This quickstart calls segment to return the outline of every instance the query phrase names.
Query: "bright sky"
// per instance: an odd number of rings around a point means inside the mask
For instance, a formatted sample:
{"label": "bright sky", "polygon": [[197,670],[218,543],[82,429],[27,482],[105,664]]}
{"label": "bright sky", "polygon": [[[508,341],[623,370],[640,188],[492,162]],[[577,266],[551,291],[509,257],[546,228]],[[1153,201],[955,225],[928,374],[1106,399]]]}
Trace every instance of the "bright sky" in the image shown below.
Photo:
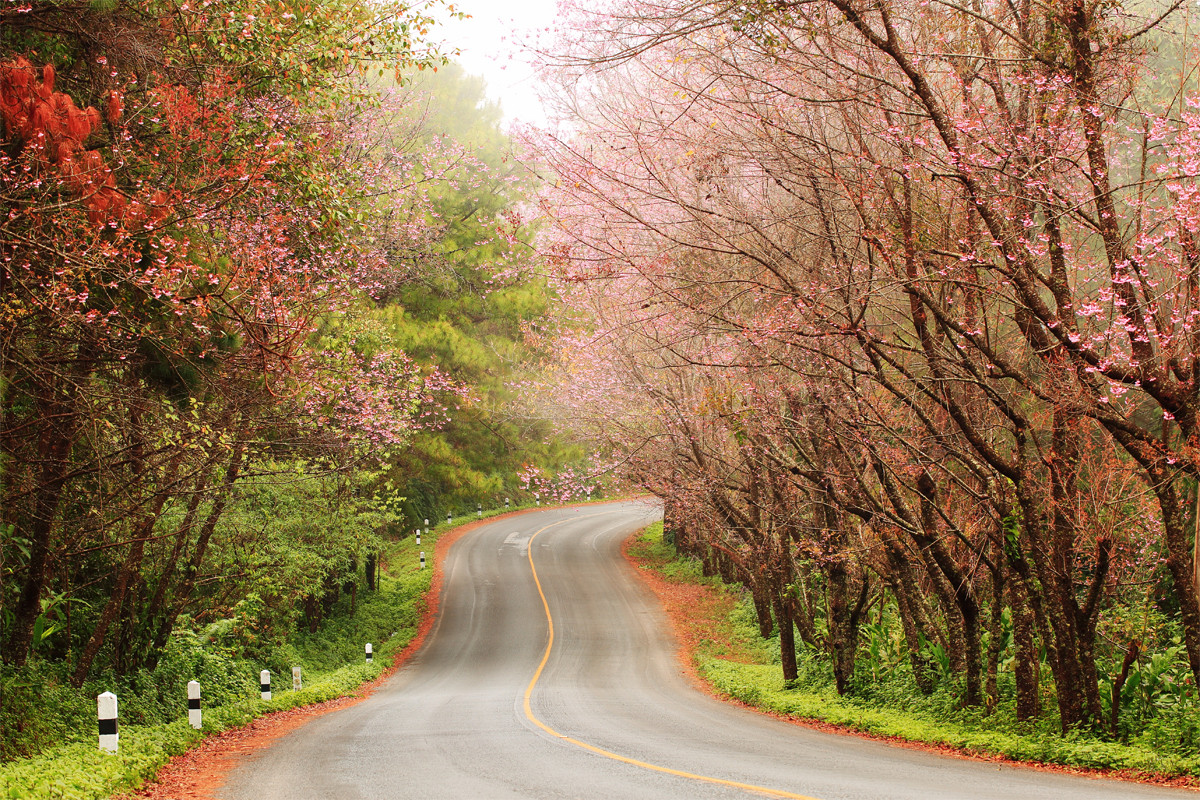
{"label": "bright sky", "polygon": [[446,22],[433,32],[431,38],[444,40],[447,49],[458,48],[462,53],[457,59],[468,73],[482,76],[486,81],[490,98],[501,102],[506,120],[542,124],[547,119],[537,98],[535,77],[529,64],[530,58],[522,49],[521,43],[535,38],[553,24],[557,0],[449,0],[460,10],[470,15],[470,19]]}

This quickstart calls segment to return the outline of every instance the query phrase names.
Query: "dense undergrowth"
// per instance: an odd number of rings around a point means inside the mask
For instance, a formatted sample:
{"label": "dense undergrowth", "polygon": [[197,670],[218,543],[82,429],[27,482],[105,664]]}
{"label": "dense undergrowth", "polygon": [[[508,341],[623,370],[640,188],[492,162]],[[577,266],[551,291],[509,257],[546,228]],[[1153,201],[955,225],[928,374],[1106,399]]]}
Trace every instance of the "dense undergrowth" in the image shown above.
{"label": "dense undergrowth", "polygon": [[[707,635],[692,638],[697,642],[694,658],[698,672],[718,692],[761,709],[803,719],[820,720],[875,735],[953,747],[969,753],[1079,767],[1133,771],[1169,775],[1200,775],[1200,757],[1196,749],[1198,718],[1195,707],[1171,701],[1169,694],[1158,698],[1157,714],[1141,714],[1142,724],[1121,742],[1081,729],[1062,734],[1052,708],[1035,720],[1018,722],[1012,702],[1011,675],[1000,674],[1001,703],[994,709],[962,707],[954,680],[945,680],[928,696],[918,688],[904,659],[889,660],[868,632],[860,649],[852,690],[841,696],[836,691],[831,664],[823,653],[802,646],[799,653],[799,678],[786,687],[781,673],[778,635],[765,639],[758,632],[753,604],[738,585],[725,585],[719,577],[704,577],[699,561],[677,554],[673,546],[663,541],[661,522],[648,527],[630,547],[630,554],[669,581],[705,585],[726,600],[714,606],[715,618],[699,621]],[[1142,681],[1153,682],[1155,665],[1147,662],[1141,669]]]}
{"label": "dense undergrowth", "polygon": [[[295,631],[283,642],[267,647],[257,639],[253,609],[196,630],[177,630],[155,670],[119,678],[101,676],[76,689],[69,684],[66,667],[34,659],[22,670],[0,665],[0,754],[0,799],[57,798],[92,800],[129,790],[150,779],[169,758],[194,746],[208,735],[243,724],[266,713],[316,703],[353,693],[364,683],[377,677],[416,634],[425,595],[431,586],[433,553],[438,536],[451,528],[445,525],[431,531],[418,546],[412,536],[389,546],[385,556],[386,569],[375,592],[358,591],[353,601],[344,594],[315,631]],[[96,694],[111,690],[119,696],[120,746],[116,756],[97,750]],[[186,683],[192,679],[201,682],[204,709],[202,730],[193,730],[186,721]],[[264,668],[272,671],[273,699],[260,700],[258,674]],[[304,679],[302,691],[291,690],[291,667],[300,665]],[[373,643],[374,661],[366,664],[363,645]],[[425,552],[431,568],[419,569],[419,550]],[[501,508],[483,516],[505,513]]]}

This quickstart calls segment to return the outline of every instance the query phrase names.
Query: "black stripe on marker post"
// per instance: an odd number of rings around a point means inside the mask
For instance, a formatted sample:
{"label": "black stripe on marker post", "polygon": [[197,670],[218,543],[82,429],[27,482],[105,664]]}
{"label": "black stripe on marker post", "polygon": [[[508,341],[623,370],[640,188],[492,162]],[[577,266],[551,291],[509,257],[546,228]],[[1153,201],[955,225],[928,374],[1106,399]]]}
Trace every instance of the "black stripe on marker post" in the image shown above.
{"label": "black stripe on marker post", "polygon": [[188,710],[197,710],[201,708],[201,702],[200,698],[188,698]]}
{"label": "black stripe on marker post", "polygon": [[98,722],[99,735],[114,735],[118,733],[118,720],[114,718],[112,719],[99,719]]}

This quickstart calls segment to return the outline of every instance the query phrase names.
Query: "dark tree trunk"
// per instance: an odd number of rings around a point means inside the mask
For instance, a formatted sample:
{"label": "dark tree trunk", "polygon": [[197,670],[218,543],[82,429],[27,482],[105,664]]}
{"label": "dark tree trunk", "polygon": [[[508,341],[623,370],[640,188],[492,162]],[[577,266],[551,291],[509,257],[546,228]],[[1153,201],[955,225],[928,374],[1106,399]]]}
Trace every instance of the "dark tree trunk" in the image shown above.
{"label": "dark tree trunk", "polygon": [[989,621],[989,643],[987,656],[986,699],[986,706],[989,712],[994,711],[999,703],[998,670],[1003,646],[1003,615],[1005,592],[1004,562],[1002,558],[993,558],[991,593],[991,609]]}
{"label": "dark tree trunk", "polygon": [[764,582],[761,578],[757,579],[751,578],[750,582],[751,594],[756,613],[760,636],[765,639],[770,638],[774,631],[774,622],[772,618],[770,592],[763,586]]}
{"label": "dark tree trunk", "polygon": [[175,584],[174,579],[183,551],[194,527],[198,510],[207,484],[209,463],[202,474],[196,478],[185,514],[174,534],[170,556],[165,563],[145,612],[143,623],[145,634],[136,661],[131,663],[131,668],[135,670],[144,666],[151,670],[156,669],[162,645],[158,645],[159,631],[164,625],[171,626],[170,617],[167,607],[168,597]]}
{"label": "dark tree trunk", "polygon": [[791,617],[799,633],[801,640],[807,645],[815,648],[820,646],[814,624],[811,603],[808,602],[806,585],[809,577],[803,572],[795,577],[798,588],[797,596],[787,596],[786,601],[789,605]]}
{"label": "dark tree trunk", "polygon": [[1195,684],[1200,686],[1200,607],[1195,586],[1195,577],[1192,567],[1192,547],[1194,541],[1185,507],[1185,494],[1180,490],[1176,479],[1166,479],[1164,475],[1162,480],[1154,484],[1157,497],[1162,511],[1167,553],[1167,565],[1172,577],[1175,591],[1180,607],[1180,614],[1184,635],[1184,642]]}
{"label": "dark tree trunk", "polygon": [[957,565],[938,534],[935,509],[936,491],[934,482],[928,472],[923,472],[917,483],[921,507],[921,529],[913,532],[919,544],[940,575],[933,575],[936,586],[938,578],[945,580],[952,592],[952,598],[943,598],[943,602],[949,600],[959,624],[957,632],[950,626],[949,640],[956,643],[957,655],[952,651],[952,666],[957,659],[966,680],[961,703],[966,706],[980,705],[981,699],[981,645],[979,608],[969,579]]}
{"label": "dark tree trunk", "polygon": [[1137,659],[1140,648],[1140,640],[1131,640],[1129,644],[1118,675],[1113,683],[1111,692],[1110,725],[1111,734],[1116,737],[1120,737],[1119,721],[1121,705],[1122,691],[1130,670]]}
{"label": "dark tree trunk", "polygon": [[925,634],[927,638],[933,638],[924,602],[920,594],[916,576],[907,559],[904,549],[895,536],[884,534],[885,556],[891,569],[891,579],[889,585],[896,599],[903,631],[915,682],[922,693],[928,695],[934,691],[934,670],[922,647],[921,634]]}
{"label": "dark tree trunk", "polygon": [[172,603],[160,622],[152,649],[158,651],[165,647],[178,616],[187,608],[191,601],[209,543],[218,523],[233,495],[243,462],[245,451],[245,442],[239,439],[234,445],[222,484],[215,496],[199,531],[196,544]]}
{"label": "dark tree trunk", "polygon": [[70,449],[70,442],[61,439],[52,450],[51,460],[43,469],[36,499],[33,506],[33,519],[28,531],[30,546],[30,556],[18,599],[13,610],[13,626],[4,653],[6,659],[19,666],[25,663],[29,653],[34,626],[41,609],[41,598],[51,559],[51,539],[58,507],[61,500],[66,464],[57,453],[64,453]]}
{"label": "dark tree trunk", "polygon": [[844,561],[836,564],[828,570],[829,588],[829,603],[830,653],[832,657],[836,691],[844,695],[850,688],[854,673],[861,618],[869,593],[869,583],[865,575],[861,580],[857,599],[851,606],[852,581]]}
{"label": "dark tree trunk", "polygon": [[781,664],[783,676],[785,683],[795,681],[798,677],[798,668],[793,624],[790,607],[784,596],[781,588],[777,586],[777,591],[772,592],[773,602],[779,633]]}
{"label": "dark tree trunk", "polygon": [[48,419],[60,419],[59,423],[49,422],[38,447],[42,465],[35,493],[29,525],[26,530],[30,544],[30,555],[19,595],[13,610],[12,630],[4,650],[4,658],[17,666],[25,664],[30,650],[34,625],[41,612],[41,598],[52,563],[52,538],[69,468],[69,460],[76,434],[77,416],[51,399],[38,405]]}
{"label": "dark tree trunk", "polygon": [[1024,586],[1020,580],[1010,580],[1007,585],[1010,596],[1010,607],[1012,615],[1015,653],[1014,670],[1016,697],[1016,714],[1019,721],[1035,719],[1040,715],[1040,691],[1039,682],[1041,667],[1034,631],[1034,621],[1029,599]]}
{"label": "dark tree trunk", "polygon": [[85,646],[76,665],[71,682],[76,687],[83,686],[94,660],[104,643],[110,626],[115,619],[126,597],[126,592],[135,579],[143,557],[145,541],[144,534],[140,531],[136,534],[137,538],[131,545],[129,552],[118,573],[117,580]]}

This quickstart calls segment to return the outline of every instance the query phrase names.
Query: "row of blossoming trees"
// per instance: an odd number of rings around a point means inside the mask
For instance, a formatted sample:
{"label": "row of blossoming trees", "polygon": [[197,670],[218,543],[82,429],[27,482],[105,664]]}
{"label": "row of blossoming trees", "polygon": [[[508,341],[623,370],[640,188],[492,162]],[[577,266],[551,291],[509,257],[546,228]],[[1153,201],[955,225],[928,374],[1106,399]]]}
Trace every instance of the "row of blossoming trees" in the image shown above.
{"label": "row of blossoming trees", "polygon": [[1200,438],[1200,99],[1183,3],[999,2],[812,0],[805,2],[691,2],[622,0],[603,12],[576,10],[555,65],[570,131],[533,142],[555,175],[544,202],[556,225],[546,250],[563,282],[576,333],[563,341],[563,363],[572,380],[557,398],[576,425],[619,456],[634,479],[665,500],[667,526],[680,546],[750,590],[764,633],[779,630],[784,678],[795,678],[798,641],[828,655],[839,690],[852,689],[867,622],[892,619],[915,683],[927,692],[949,676],[965,705],[1012,703],[1021,719],[1056,709],[1063,725],[1118,729],[1123,686],[1146,650],[1165,651],[1177,635],[1185,684],[1200,680],[1200,623],[1194,550]]}
{"label": "row of blossoming trees", "polygon": [[[370,489],[348,484],[365,457],[378,459],[417,428],[437,424],[462,387],[406,358],[368,314],[395,274],[387,253],[402,247],[417,252],[436,236],[422,184],[437,179],[439,167],[404,151],[392,112],[367,92],[362,73],[439,64],[417,38],[430,21],[414,9],[344,2],[118,0],[112,3],[6,3],[0,4],[0,557],[0,638],[6,663],[20,666],[33,654],[69,660],[77,685],[95,670],[153,666],[178,619],[227,612],[250,592],[268,608],[292,609],[363,551],[384,520],[359,501]],[[307,503],[294,520],[284,520],[287,503]],[[461,169],[462,153],[448,153],[442,163]]]}

